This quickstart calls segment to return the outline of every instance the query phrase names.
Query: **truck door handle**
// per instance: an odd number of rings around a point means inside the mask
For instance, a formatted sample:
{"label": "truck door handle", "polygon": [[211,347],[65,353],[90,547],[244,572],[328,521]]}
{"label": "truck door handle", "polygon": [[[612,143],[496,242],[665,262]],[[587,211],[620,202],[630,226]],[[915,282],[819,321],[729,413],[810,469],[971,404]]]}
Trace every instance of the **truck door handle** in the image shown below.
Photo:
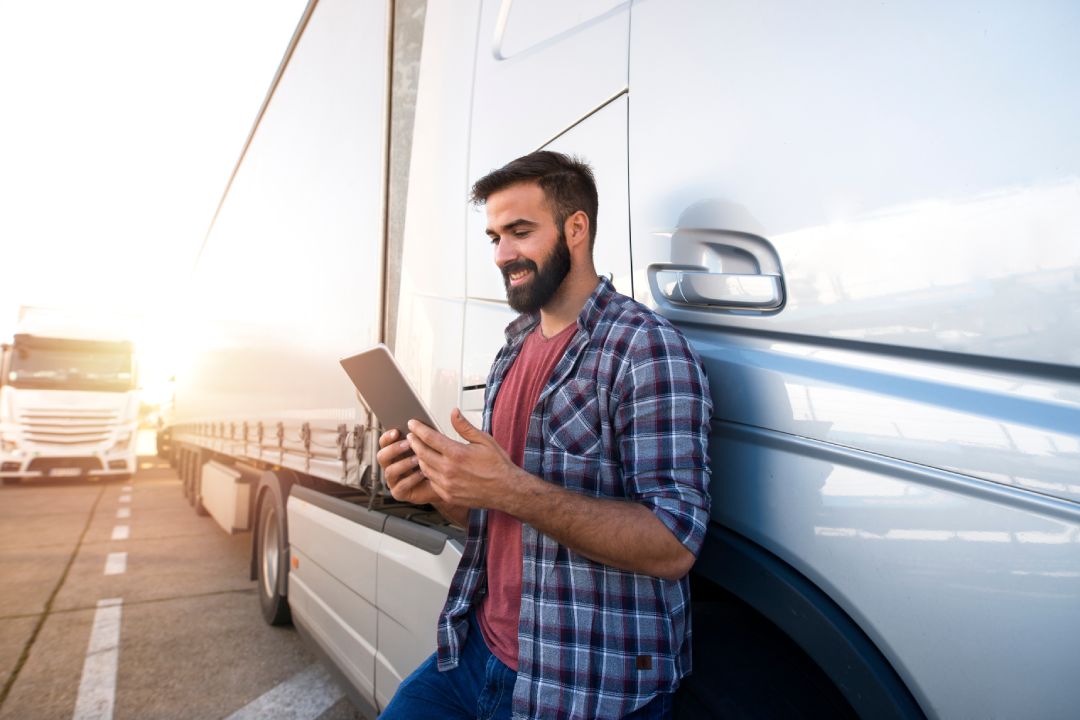
{"label": "truck door handle", "polygon": [[779,309],[783,305],[784,295],[780,275],[725,273],[696,270],[657,269],[654,276],[657,288],[666,300],[679,305],[692,306],[742,308],[761,311]]}

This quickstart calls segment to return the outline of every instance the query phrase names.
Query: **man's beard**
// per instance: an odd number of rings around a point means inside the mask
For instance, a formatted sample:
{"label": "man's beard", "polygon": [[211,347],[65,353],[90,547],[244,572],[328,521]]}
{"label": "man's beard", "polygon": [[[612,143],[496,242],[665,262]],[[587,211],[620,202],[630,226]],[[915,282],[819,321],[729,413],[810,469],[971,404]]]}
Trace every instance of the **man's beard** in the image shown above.
{"label": "man's beard", "polygon": [[[518,313],[532,313],[537,311],[550,301],[570,271],[571,259],[564,232],[560,232],[557,244],[543,261],[542,267],[538,267],[533,261],[525,259],[513,262],[502,268],[508,303]],[[522,286],[510,286],[510,275],[521,270],[532,270],[532,275]]]}

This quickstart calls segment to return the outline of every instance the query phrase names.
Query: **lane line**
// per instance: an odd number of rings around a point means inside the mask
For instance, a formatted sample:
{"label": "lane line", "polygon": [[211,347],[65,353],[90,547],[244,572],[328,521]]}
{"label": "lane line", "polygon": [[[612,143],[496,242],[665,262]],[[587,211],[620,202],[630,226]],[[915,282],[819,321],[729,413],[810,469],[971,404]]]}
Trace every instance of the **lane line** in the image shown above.
{"label": "lane line", "polygon": [[106,561],[104,572],[105,576],[122,574],[126,572],[127,552],[114,552],[108,554]]}
{"label": "lane line", "polygon": [[344,696],[344,692],[321,665],[315,664],[288,679],[229,716],[225,720],[259,720],[272,717],[276,720],[315,720]]}
{"label": "lane line", "polygon": [[131,517],[131,507],[123,507],[118,509],[116,515],[116,519],[126,519]]}
{"label": "lane line", "polygon": [[128,525],[118,525],[113,528],[111,540],[125,540],[129,539],[130,529]]}
{"label": "lane line", "polygon": [[122,598],[101,599],[97,605],[77,697],[73,720],[112,720],[114,710],[121,620]]}
{"label": "lane line", "polygon": [[131,485],[126,485],[121,488],[121,492],[128,493],[132,492],[132,488],[133,489]]}
{"label": "lane line", "polygon": [[118,502],[123,503],[131,503],[131,494],[124,494],[119,496]]}
{"label": "lane line", "polygon": [[37,621],[3,687],[0,691],[0,708],[2,708],[28,659],[32,649],[35,644],[44,623],[53,612],[52,607],[58,594],[65,583],[95,516],[96,510],[105,492],[105,486],[102,486],[92,504],[82,531],[68,559],[58,580],[46,601],[43,612],[37,616]]}

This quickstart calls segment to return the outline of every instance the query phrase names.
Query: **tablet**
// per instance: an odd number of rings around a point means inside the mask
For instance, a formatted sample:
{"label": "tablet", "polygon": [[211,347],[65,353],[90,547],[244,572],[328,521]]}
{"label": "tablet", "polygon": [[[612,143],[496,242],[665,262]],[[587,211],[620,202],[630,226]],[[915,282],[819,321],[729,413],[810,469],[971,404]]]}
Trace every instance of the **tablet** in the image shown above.
{"label": "tablet", "polygon": [[442,431],[406,377],[390,351],[384,344],[380,343],[356,355],[340,360],[341,365],[359,392],[364,402],[376,416],[383,430],[398,429],[402,438],[408,433],[407,420],[416,419],[437,430]]}

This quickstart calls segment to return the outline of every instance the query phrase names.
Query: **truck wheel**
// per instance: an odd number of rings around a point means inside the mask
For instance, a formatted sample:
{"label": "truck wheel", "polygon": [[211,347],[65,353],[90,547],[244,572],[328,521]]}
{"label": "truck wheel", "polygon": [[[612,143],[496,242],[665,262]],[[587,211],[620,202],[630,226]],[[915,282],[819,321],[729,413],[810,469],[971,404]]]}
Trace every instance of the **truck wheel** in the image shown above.
{"label": "truck wheel", "polygon": [[191,503],[194,508],[196,515],[201,516],[206,516],[209,514],[202,501],[201,490],[201,478],[202,466],[197,464],[192,476],[191,495]]}
{"label": "truck wheel", "polygon": [[734,597],[720,591],[705,602],[695,601],[693,605],[693,673],[683,680],[675,699],[675,717],[681,720],[692,718],[736,718],[749,720],[774,718],[811,719],[824,717],[841,719],[857,717],[838,690],[804,652],[781,631],[754,610]]}
{"label": "truck wheel", "polygon": [[284,586],[284,576],[288,573],[287,553],[284,543],[283,515],[273,495],[268,494],[264,498],[260,508],[257,530],[257,578],[260,603],[264,618],[269,625],[283,625],[290,622],[291,616],[287,598],[279,589]]}
{"label": "truck wheel", "polygon": [[188,476],[189,460],[189,453],[186,449],[182,449],[179,454],[178,467],[178,473],[181,483],[181,488],[184,499],[186,500],[190,497]]}

